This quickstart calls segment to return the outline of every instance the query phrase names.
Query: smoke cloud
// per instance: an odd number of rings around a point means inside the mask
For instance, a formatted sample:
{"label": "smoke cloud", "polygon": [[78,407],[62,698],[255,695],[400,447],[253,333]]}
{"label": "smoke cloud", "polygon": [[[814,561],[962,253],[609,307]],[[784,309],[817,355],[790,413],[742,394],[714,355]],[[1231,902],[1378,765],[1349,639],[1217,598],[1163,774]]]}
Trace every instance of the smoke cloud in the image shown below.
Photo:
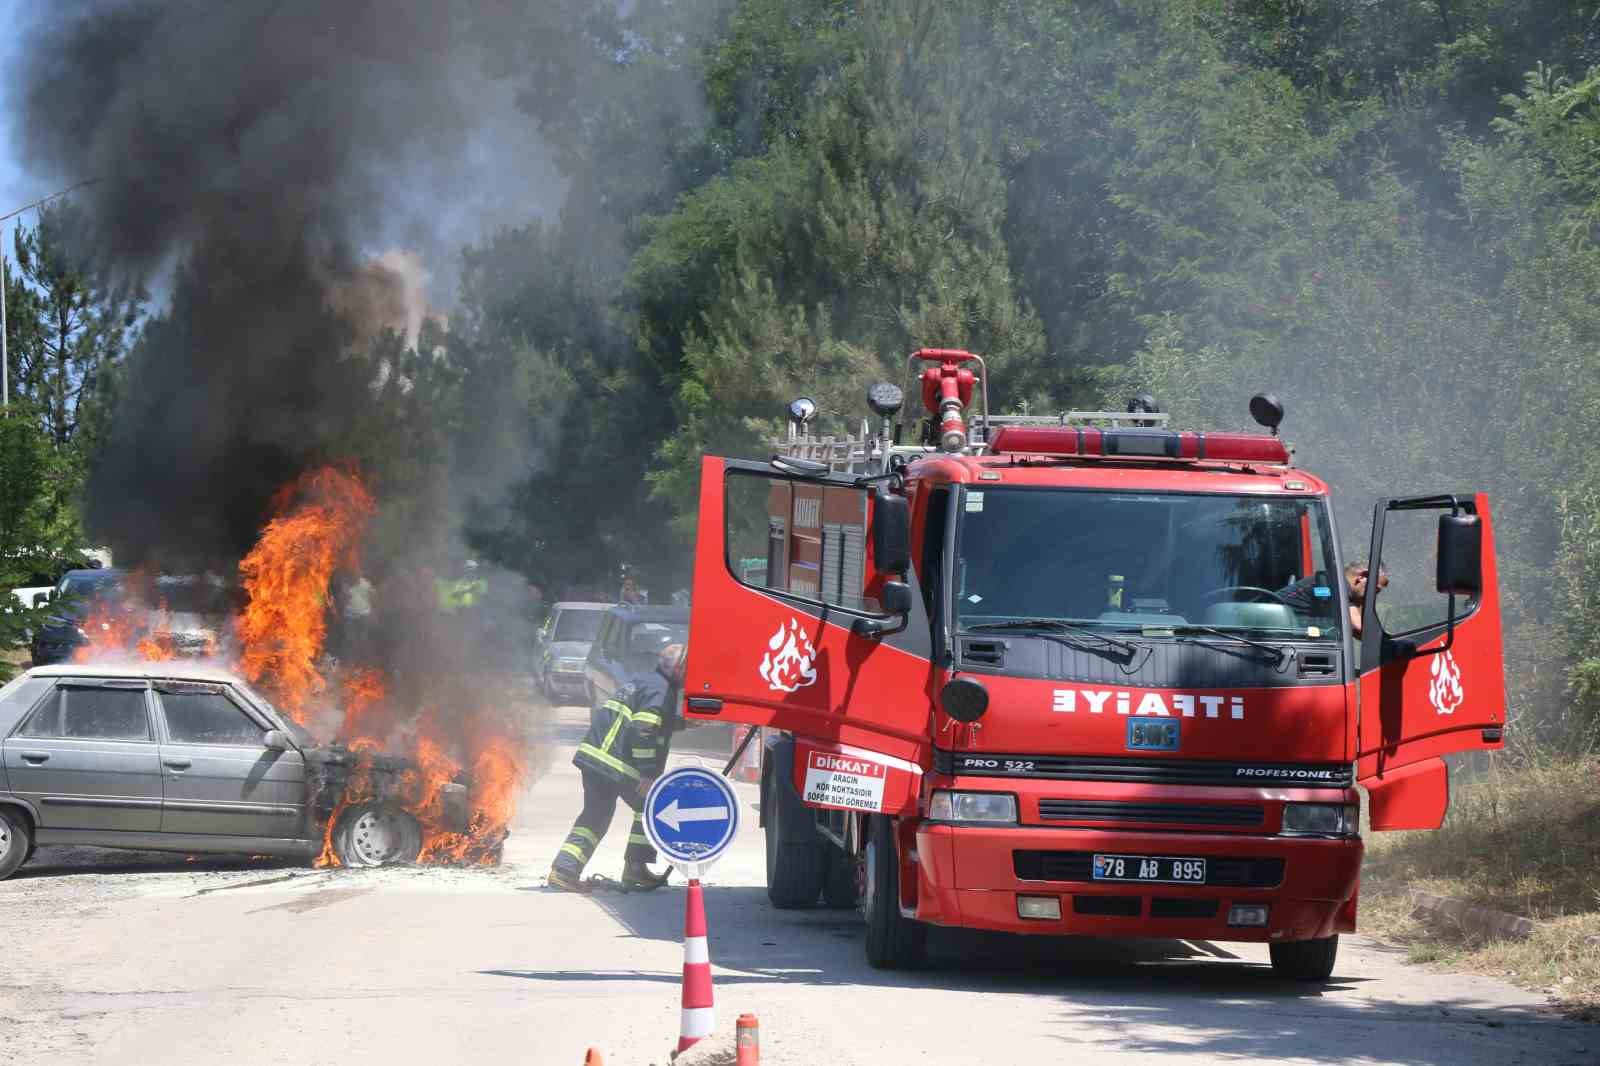
{"label": "smoke cloud", "polygon": [[[115,272],[142,277],[177,265],[170,308],[153,321],[127,372],[111,438],[89,486],[87,520],[93,535],[110,540],[121,561],[167,568],[233,565],[250,547],[276,490],[312,464],[349,457],[355,434],[375,431],[365,414],[383,382],[364,350],[382,328],[414,341],[431,308],[448,302],[455,250],[496,226],[554,212],[563,189],[532,122],[516,112],[513,87],[490,76],[489,41],[526,34],[527,5],[459,0],[285,0],[269,4],[217,4],[206,0],[59,3],[32,25],[18,51],[28,62],[14,75],[24,156],[38,172],[96,181],[81,194],[91,246]],[[382,452],[386,442],[367,439],[361,449]]]}

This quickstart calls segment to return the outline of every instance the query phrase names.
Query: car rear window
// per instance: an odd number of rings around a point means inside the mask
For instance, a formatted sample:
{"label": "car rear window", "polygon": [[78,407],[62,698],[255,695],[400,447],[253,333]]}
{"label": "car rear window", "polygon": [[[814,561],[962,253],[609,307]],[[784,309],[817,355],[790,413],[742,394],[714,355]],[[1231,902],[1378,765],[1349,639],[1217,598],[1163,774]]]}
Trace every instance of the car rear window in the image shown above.
{"label": "car rear window", "polygon": [[558,613],[552,641],[595,641],[605,612],[597,610],[581,610],[563,609]]}
{"label": "car rear window", "polygon": [[61,686],[31,714],[19,736],[40,739],[67,739],[145,741],[150,739],[148,713],[143,689]]}

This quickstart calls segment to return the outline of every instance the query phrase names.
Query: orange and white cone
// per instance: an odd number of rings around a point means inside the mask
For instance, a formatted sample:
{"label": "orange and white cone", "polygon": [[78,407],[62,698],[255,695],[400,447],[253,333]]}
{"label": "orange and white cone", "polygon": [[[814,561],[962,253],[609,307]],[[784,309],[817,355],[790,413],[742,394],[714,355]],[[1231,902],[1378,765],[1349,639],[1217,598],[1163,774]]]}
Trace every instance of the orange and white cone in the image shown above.
{"label": "orange and white cone", "polygon": [[686,909],[680,1038],[677,1050],[682,1052],[712,1032],[714,1025],[713,989],[702,888],[697,878],[688,881]]}
{"label": "orange and white cone", "polygon": [[752,732],[758,734],[744,750],[734,771],[734,779],[746,782],[756,782],[760,781],[762,741],[759,736],[759,726],[741,727],[735,738],[735,746],[743,742],[746,734]]}

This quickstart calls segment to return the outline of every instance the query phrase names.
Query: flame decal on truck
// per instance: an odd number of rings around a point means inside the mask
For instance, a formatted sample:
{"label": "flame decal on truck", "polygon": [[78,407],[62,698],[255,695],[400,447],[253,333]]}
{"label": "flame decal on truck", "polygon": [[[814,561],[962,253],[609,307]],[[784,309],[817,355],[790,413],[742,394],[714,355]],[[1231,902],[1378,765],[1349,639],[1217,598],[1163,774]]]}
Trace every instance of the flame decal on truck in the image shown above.
{"label": "flame decal on truck", "polygon": [[787,625],[781,625],[770,639],[760,667],[760,675],[772,691],[792,693],[812,684],[818,679],[814,664],[816,652],[808,637],[801,629],[797,618],[792,617]]}
{"label": "flame decal on truck", "polygon": [[1428,698],[1438,715],[1452,715],[1464,700],[1465,694],[1461,679],[1461,671],[1451,651],[1445,651],[1433,657],[1430,666],[1431,677]]}

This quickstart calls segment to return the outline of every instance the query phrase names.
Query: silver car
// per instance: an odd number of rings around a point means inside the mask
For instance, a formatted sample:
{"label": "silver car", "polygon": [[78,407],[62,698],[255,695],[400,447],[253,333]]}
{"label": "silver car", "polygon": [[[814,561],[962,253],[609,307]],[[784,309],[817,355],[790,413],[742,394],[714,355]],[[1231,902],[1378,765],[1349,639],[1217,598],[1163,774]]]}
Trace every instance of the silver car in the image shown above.
{"label": "silver car", "polygon": [[586,661],[609,605],[590,602],[563,601],[556,603],[539,634],[534,673],[540,688],[551,703],[578,702],[586,699],[585,670]]}
{"label": "silver car", "polygon": [[[199,853],[232,853],[314,857],[322,850],[327,819],[338,809],[345,785],[357,763],[340,745],[319,745],[237,677],[218,669],[173,662],[111,667],[63,665],[34,668],[0,688],[0,880],[13,874],[41,843]],[[346,865],[368,866],[415,859],[423,842],[421,825],[382,784],[403,780],[408,761],[378,756],[368,768],[380,782],[372,801],[343,806],[332,836],[335,852]],[[446,785],[453,822],[465,823],[465,786]]]}

